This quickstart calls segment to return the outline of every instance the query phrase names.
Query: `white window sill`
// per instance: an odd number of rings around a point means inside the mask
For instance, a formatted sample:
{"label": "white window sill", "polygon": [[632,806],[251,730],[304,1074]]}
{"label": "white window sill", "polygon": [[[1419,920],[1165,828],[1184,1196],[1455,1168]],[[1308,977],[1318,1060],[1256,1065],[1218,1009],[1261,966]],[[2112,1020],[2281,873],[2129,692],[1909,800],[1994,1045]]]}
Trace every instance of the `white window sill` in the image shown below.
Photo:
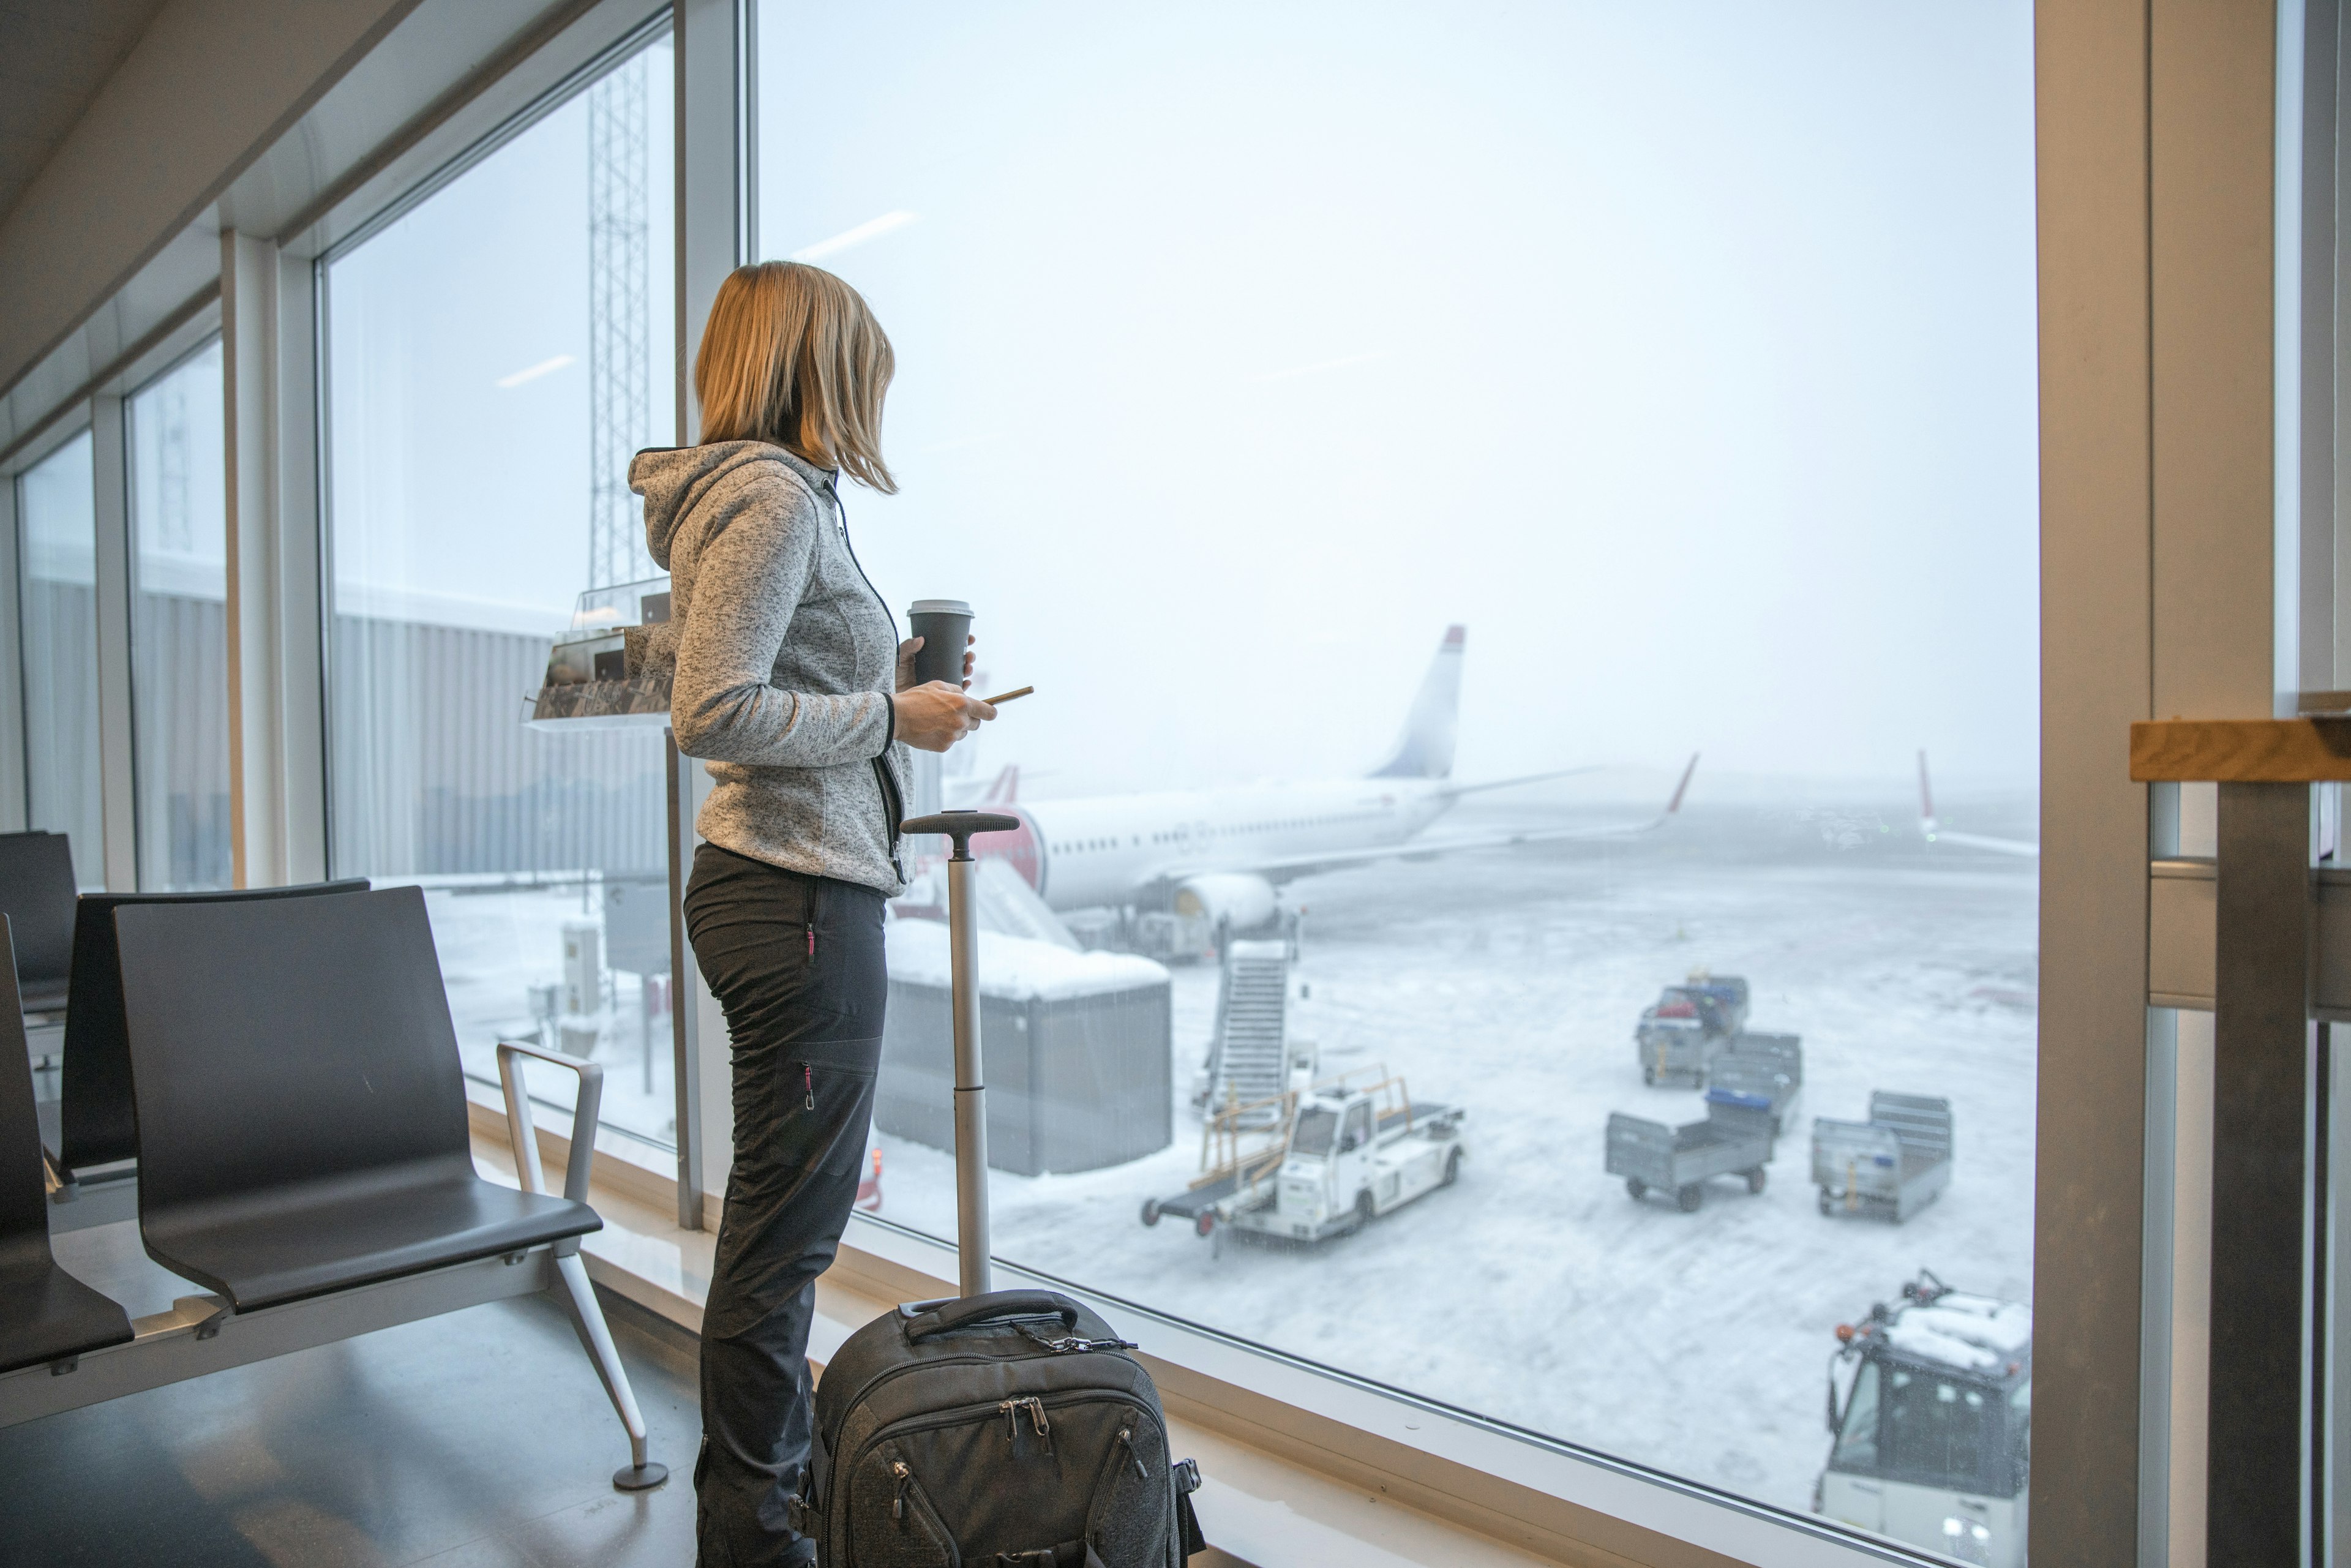
{"label": "white window sill", "polygon": [[[1873,1543],[1450,1411],[999,1263],[998,1285],[1048,1284],[1086,1301],[1133,1340],[1158,1385],[1178,1450],[1199,1459],[1206,1481],[1195,1502],[1215,1554],[1198,1561],[1285,1568],[1333,1563],[1469,1568],[1548,1563],[1699,1568],[1746,1563],[1761,1568],[1838,1568],[1930,1561],[1895,1545]],[[594,1200],[606,1226],[584,1242],[590,1275],[604,1287],[697,1333],[712,1270],[716,1231],[678,1229],[672,1183],[601,1140]],[[855,1215],[834,1267],[820,1280],[810,1355],[819,1371],[852,1331],[904,1300],[954,1294],[955,1253],[945,1243]],[[475,1159],[486,1176],[513,1179],[502,1112],[475,1103]],[[540,1136],[551,1183],[568,1153],[564,1118],[541,1113]]]}

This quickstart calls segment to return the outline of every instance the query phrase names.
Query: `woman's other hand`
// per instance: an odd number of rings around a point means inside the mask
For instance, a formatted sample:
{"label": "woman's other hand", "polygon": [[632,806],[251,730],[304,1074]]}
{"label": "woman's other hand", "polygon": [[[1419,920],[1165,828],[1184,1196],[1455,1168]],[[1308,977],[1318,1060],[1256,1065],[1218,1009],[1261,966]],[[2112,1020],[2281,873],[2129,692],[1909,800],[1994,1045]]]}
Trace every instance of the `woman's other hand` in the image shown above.
{"label": "woman's other hand", "polygon": [[892,699],[895,711],[895,738],[917,749],[942,753],[997,714],[993,706],[945,682],[935,681],[898,692]]}
{"label": "woman's other hand", "polygon": [[[903,693],[915,686],[914,673],[915,655],[927,641],[919,635],[901,643],[897,651],[896,675],[896,689]],[[973,674],[976,657],[969,647],[977,643],[976,634],[967,637],[967,645],[963,663],[963,685],[968,688]]]}

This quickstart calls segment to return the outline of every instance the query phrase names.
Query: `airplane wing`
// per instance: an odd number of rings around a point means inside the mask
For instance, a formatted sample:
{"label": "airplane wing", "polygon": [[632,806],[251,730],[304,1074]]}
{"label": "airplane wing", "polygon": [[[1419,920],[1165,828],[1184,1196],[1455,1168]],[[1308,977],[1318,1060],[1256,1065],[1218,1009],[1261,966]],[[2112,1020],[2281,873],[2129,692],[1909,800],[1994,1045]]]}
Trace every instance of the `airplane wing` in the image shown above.
{"label": "airplane wing", "polygon": [[[1694,753],[1664,810],[1647,821],[1593,827],[1511,830],[1486,833],[1422,836],[1392,845],[1288,857],[1244,866],[1223,864],[1198,870],[1252,872],[1278,883],[1306,874],[1391,860],[1432,858],[1447,853],[1548,842],[1632,836],[1657,829],[1677,814],[1699,758]],[[1169,873],[1170,881],[1200,873],[1180,871]]]}
{"label": "airplane wing", "polygon": [[1925,834],[1928,842],[1945,842],[2018,856],[2037,858],[2040,847],[2037,843],[1951,831],[1936,826]]}
{"label": "airplane wing", "polygon": [[1919,831],[1928,843],[1945,842],[2022,857],[2038,858],[2039,843],[1943,829],[1938,821],[1932,800],[1927,754],[1922,748],[1917,755],[1920,800]]}
{"label": "airplane wing", "polygon": [[1602,765],[1592,765],[1495,780],[1447,786],[1443,792],[1450,798],[1583,775],[1603,770]]}

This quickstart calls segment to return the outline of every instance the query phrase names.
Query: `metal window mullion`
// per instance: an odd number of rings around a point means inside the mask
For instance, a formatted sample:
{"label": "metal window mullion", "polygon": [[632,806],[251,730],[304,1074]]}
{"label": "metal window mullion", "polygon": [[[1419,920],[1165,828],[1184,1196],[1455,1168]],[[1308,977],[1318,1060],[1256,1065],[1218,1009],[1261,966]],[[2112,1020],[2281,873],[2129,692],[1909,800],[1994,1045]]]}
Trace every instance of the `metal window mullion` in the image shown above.
{"label": "metal window mullion", "polygon": [[109,392],[91,399],[95,538],[95,612],[97,637],[100,781],[105,885],[111,892],[137,891],[139,877],[131,635],[132,580],[125,399]]}
{"label": "metal window mullion", "polygon": [[[749,9],[757,0],[679,0],[674,10],[674,217],[675,228],[674,370],[677,441],[691,444],[700,434],[688,371],[700,329],[722,281],[747,256],[746,146],[753,130],[748,113]],[[699,767],[668,751],[674,1032],[678,1220],[683,1228],[702,1228],[705,1191],[721,1187],[732,1136],[727,1052],[701,1046],[725,1040],[723,1030],[704,1028],[719,1015],[684,936],[681,899],[696,839],[692,827],[703,782]]]}
{"label": "metal window mullion", "polygon": [[14,476],[0,474],[0,603],[8,618],[6,634],[0,637],[0,831],[21,831],[28,825],[29,781],[26,773],[22,638],[24,614],[20,587],[18,482]]}
{"label": "metal window mullion", "polygon": [[327,874],[327,781],[325,703],[325,557],[320,386],[323,370],[318,292],[320,269],[309,259],[272,247],[276,286],[271,317],[275,380],[271,402],[276,549],[275,610],[277,647],[278,775],[284,880],[291,884],[324,879]]}

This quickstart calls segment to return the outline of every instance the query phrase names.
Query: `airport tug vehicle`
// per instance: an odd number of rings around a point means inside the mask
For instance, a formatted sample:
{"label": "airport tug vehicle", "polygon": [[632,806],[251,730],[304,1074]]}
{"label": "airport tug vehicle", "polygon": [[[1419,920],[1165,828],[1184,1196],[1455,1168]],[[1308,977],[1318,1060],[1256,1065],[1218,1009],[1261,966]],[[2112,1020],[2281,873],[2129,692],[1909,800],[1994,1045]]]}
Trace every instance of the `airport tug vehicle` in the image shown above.
{"label": "airport tug vehicle", "polygon": [[1219,1239],[1222,1228],[1311,1243],[1361,1229],[1375,1218],[1456,1180],[1464,1156],[1462,1108],[1411,1099],[1404,1080],[1376,1067],[1250,1104],[1228,1104],[1203,1124],[1203,1175],[1183,1193],[1144,1202],[1141,1219],[1148,1227],[1168,1215],[1190,1220],[1199,1236]]}
{"label": "airport tug vehicle", "polygon": [[1878,1302],[1858,1324],[1839,1324],[1828,1377],[1828,1427],[1834,1436],[1827,1463],[1814,1490],[1815,1512],[1985,1568],[2023,1568],[2026,1559],[2032,1321],[2029,1305],[1951,1290],[1923,1269],[1895,1303]]}

